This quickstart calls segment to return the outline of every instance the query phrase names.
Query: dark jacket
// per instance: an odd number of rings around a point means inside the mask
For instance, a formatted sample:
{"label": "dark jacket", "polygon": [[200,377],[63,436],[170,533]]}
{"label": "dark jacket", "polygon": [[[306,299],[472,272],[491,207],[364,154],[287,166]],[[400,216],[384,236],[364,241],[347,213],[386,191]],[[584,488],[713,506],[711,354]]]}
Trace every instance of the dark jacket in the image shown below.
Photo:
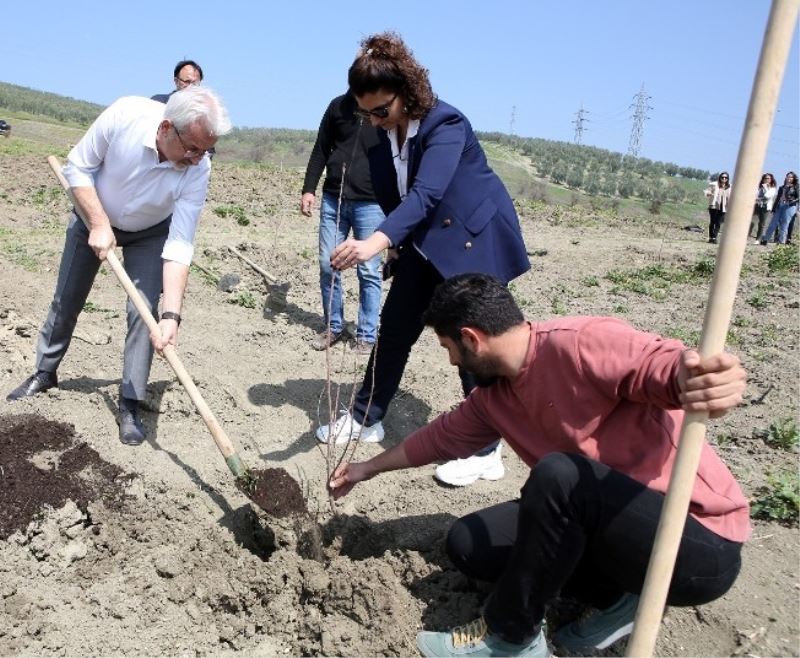
{"label": "dark jacket", "polygon": [[314,193],[324,170],[326,175],[322,190],[338,197],[341,185],[343,164],[346,164],[346,173],[342,198],[355,201],[375,201],[366,154],[367,150],[378,143],[377,131],[367,120],[360,126],[360,120],[354,113],[357,106],[355,99],[348,93],[332,100],[322,118],[315,143],[308,162],[303,186],[302,193]]}
{"label": "dark jacket", "polygon": [[455,108],[438,100],[435,105],[421,121],[418,134],[409,143],[408,194],[401,204],[388,134],[379,129],[380,143],[368,151],[373,187],[378,201],[388,218],[376,229],[387,235],[394,246],[414,242],[445,279],[460,273],[476,272],[490,274],[506,284],[531,268],[513,202],[501,181],[488,165],[485,155],[466,117]]}
{"label": "dark jacket", "polygon": [[[798,185],[791,185],[787,186],[784,184],[779,187],[775,199],[774,207],[776,210],[778,203],[783,203],[790,206],[798,204]],[[784,200],[784,187],[786,194]]]}

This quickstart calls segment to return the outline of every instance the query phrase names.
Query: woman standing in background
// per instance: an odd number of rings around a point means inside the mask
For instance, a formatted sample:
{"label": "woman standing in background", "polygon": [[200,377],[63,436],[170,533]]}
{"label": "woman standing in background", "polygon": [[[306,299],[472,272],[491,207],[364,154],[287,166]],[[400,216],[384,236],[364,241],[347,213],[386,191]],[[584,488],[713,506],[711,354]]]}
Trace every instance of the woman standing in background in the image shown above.
{"label": "woman standing in background", "polygon": [[717,180],[711,182],[709,186],[705,191],[705,195],[709,200],[709,243],[716,244],[719,231],[724,221],[727,208],[727,204],[730,197],[731,189],[728,172],[723,172],[718,175]]}
{"label": "woman standing in background", "polygon": [[[771,215],[777,194],[777,188],[774,176],[770,173],[765,173],[762,177],[757,193],[754,211],[754,217],[751,221],[748,237],[754,237],[757,244],[758,243],[765,227],[769,225],[768,219]],[[753,230],[756,225],[755,217],[757,217],[757,227],[753,236]]]}
{"label": "woman standing in background", "polygon": [[786,174],[784,183],[777,191],[774,214],[767,230],[761,237],[760,245],[766,245],[776,230],[778,231],[778,242],[785,245],[789,236],[789,227],[797,211],[798,201],[798,178],[795,172],[791,171]]}

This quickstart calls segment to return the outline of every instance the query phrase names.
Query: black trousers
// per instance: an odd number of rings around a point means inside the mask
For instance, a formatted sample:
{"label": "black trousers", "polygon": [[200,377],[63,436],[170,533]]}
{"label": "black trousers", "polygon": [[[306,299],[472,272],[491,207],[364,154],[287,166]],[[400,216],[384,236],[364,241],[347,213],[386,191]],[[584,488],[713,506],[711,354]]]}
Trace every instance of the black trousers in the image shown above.
{"label": "black trousers", "polygon": [[[377,344],[370,357],[361,387],[355,398],[353,413],[355,419],[369,427],[384,418],[392,399],[398,390],[411,349],[418,339],[424,328],[422,317],[429,304],[436,286],[444,280],[442,274],[411,245],[407,245],[401,252],[392,283],[381,313],[381,320]],[[473,376],[459,369],[463,390],[465,397],[475,386]]]}
{"label": "black trousers", "polygon": [[[535,635],[544,616],[546,604],[561,593],[602,609],[614,603],[623,593],[641,593],[664,496],[598,462],[576,455],[553,453],[542,459],[532,470],[518,500],[500,504],[463,517],[454,523],[447,536],[447,552],[454,564],[468,576],[496,583],[483,612],[490,630],[510,642],[523,643]],[[739,572],[741,544],[721,538],[689,516],[685,527],[668,596],[668,605],[700,605],[720,597],[732,586]]]}
{"label": "black trousers", "polygon": [[[748,237],[755,237],[755,239],[760,240],[765,228],[769,226],[769,221],[772,214],[766,207],[755,206],[754,213],[748,234]],[[755,235],[752,234],[755,227]]]}
{"label": "black trousers", "polygon": [[709,208],[709,238],[716,240],[717,236],[725,218],[725,212],[719,209]]}

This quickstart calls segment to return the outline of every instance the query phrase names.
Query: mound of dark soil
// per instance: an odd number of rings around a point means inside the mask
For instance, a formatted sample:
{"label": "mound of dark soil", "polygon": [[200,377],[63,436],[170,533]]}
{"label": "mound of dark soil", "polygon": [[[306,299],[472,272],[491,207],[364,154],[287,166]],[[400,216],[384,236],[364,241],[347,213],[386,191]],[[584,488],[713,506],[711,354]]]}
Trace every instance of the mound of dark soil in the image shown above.
{"label": "mound of dark soil", "polygon": [[89,502],[96,499],[117,500],[121,498],[123,472],[117,467],[101,459],[97,452],[76,438],[73,425],[51,421],[36,415],[0,416],[0,510],[0,538],[4,539],[16,531],[25,529],[43,507],[60,508],[70,499],[84,512]]}
{"label": "mound of dark soil", "polygon": [[241,489],[253,502],[270,515],[280,518],[302,514],[306,514],[307,509],[300,485],[282,468],[269,468],[251,471],[248,481],[239,483]]}

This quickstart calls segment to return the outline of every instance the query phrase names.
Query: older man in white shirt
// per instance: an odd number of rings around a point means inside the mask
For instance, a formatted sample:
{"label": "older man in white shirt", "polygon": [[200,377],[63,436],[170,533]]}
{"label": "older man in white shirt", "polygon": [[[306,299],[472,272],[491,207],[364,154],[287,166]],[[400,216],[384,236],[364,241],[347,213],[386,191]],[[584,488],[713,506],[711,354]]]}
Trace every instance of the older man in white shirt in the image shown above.
{"label": "older man in white shirt", "polygon": [[166,105],[146,98],[124,96],[106,109],[70,153],[63,173],[72,188],[77,206],[90,225],[88,230],[73,211],[70,219],[55,294],[38,340],[36,372],[7,396],[8,401],[31,396],[58,385],[56,371],[70,344],[74,328],[102,261],[113,247],[122,246],[125,269],[156,314],[159,298],[163,291],[158,335],[153,336],[129,300],[127,310],[128,332],[125,343],[119,419],[121,442],[136,446],[146,439],[137,408],[145,395],[154,348],[160,350],[168,344],[175,344],[198,219],[205,201],[210,172],[210,161],[206,153],[231,126],[226,110],[219,98],[208,88],[192,86],[173,94]]}

